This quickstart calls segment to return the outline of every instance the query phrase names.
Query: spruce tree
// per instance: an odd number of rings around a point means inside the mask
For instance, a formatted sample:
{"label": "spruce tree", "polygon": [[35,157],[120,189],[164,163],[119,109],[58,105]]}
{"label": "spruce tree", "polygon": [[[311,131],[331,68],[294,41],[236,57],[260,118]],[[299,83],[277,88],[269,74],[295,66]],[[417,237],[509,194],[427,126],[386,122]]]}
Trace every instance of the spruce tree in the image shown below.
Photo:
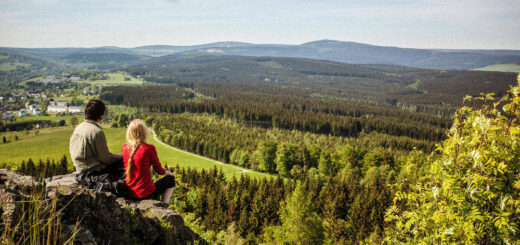
{"label": "spruce tree", "polygon": [[67,158],[65,154],[60,161],[60,174],[67,174],[68,172],[68,167]]}
{"label": "spruce tree", "polygon": [[35,168],[33,160],[30,157],[29,160],[27,162],[26,172],[25,174],[27,175],[34,176],[36,171],[36,168]]}

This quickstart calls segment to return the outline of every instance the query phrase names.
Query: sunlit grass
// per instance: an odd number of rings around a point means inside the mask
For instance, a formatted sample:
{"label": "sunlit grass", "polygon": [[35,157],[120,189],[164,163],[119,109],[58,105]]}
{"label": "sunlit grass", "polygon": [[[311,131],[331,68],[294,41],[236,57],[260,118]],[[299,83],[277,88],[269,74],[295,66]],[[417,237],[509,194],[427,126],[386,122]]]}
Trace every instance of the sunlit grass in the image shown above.
{"label": "sunlit grass", "polygon": [[140,85],[144,83],[142,79],[135,78],[128,74],[124,74],[120,72],[116,72],[118,73],[109,73],[105,74],[108,75],[110,79],[102,80],[92,80],[82,81],[79,83],[86,83],[94,85],[118,85],[125,84]]}
{"label": "sunlit grass", "polygon": [[474,70],[485,71],[491,71],[510,72],[520,72],[520,65],[516,64],[494,64],[496,65],[491,65],[474,69]]}
{"label": "sunlit grass", "polygon": [[[50,159],[53,160],[60,160],[65,154],[70,164],[69,145],[69,139],[74,129],[69,125],[64,127],[46,128],[38,130],[33,130],[17,132],[9,132],[0,134],[0,137],[5,136],[11,142],[4,144],[0,144],[0,163],[6,163],[11,166],[18,166],[23,160],[27,161],[30,157],[34,161]],[[271,175],[255,172],[243,172],[241,167],[228,164],[219,164],[211,160],[192,155],[192,154],[170,148],[161,144],[153,139],[151,134],[148,139],[148,142],[156,147],[161,163],[170,167],[178,166],[187,168],[189,167],[197,169],[210,169],[214,167],[221,168],[228,178],[234,175],[238,177],[244,174],[261,178],[266,177],[270,179]],[[122,146],[125,142],[125,137],[126,129],[122,128],[111,128],[106,125],[103,130],[107,139],[109,150],[113,153],[121,153]],[[19,140],[14,140],[17,135]],[[69,168],[73,168],[72,164]]]}

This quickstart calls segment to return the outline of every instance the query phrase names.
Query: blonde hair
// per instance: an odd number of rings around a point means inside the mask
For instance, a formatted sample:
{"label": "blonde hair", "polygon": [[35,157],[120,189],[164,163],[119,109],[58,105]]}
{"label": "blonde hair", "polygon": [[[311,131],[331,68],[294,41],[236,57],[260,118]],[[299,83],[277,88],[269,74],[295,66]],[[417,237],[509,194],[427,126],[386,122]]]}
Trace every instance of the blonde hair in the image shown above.
{"label": "blonde hair", "polygon": [[130,178],[131,169],[133,164],[133,157],[137,149],[141,144],[146,143],[147,133],[148,135],[148,129],[141,119],[133,119],[130,123],[128,127],[126,135],[126,139],[127,145],[132,147],[132,151],[129,159],[127,165],[125,172],[126,179],[129,180]]}

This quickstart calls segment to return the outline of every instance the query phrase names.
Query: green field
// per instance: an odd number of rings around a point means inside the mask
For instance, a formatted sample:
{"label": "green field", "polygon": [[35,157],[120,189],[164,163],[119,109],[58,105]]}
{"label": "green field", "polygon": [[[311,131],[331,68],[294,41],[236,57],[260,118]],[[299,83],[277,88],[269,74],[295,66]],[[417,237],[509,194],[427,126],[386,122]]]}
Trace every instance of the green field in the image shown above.
{"label": "green field", "polygon": [[95,99],[99,97],[97,96],[87,96],[82,95],[78,96],[73,96],[55,97],[50,97],[46,99],[51,99],[51,98],[55,100],[56,101],[62,101],[71,102],[73,98],[75,98],[80,101],[86,101],[84,100]]}
{"label": "green field", "polygon": [[27,67],[31,66],[30,64],[18,62],[5,62],[1,64],[0,65],[0,71],[5,71],[3,72],[14,70],[18,68],[19,67]]}
{"label": "green field", "polygon": [[[4,144],[0,144],[0,163],[15,164],[19,164],[24,160],[31,158],[35,161],[48,159],[60,160],[65,154],[70,161],[70,157],[68,152],[69,146],[69,139],[74,129],[70,126],[65,127],[60,127],[18,132],[13,132],[1,133],[1,137],[5,136],[11,142]],[[225,164],[219,164],[211,160],[203,158],[165,146],[154,140],[150,134],[148,141],[156,146],[159,157],[163,165],[173,166],[178,165],[182,167],[189,167],[199,169],[209,169],[215,166],[222,169],[226,176],[230,177],[234,175],[238,177],[242,174],[246,174],[255,177],[270,177],[270,175],[256,172],[243,172],[243,169],[233,165]],[[105,127],[104,131],[106,135],[110,151],[114,153],[120,153],[122,145],[125,143],[125,129],[121,128],[111,128]],[[19,140],[14,140],[16,134]]]}
{"label": "green field", "polygon": [[79,121],[82,121],[84,116],[83,115],[67,116],[58,116],[54,115],[57,113],[49,113],[49,115],[47,116],[35,116],[33,115],[25,117],[16,117],[16,121],[20,122],[27,121],[44,121],[48,120],[50,121],[57,122],[61,120],[65,120],[66,124],[70,124],[69,123],[70,118],[75,117],[79,119]]}
{"label": "green field", "polygon": [[491,65],[474,69],[472,70],[486,71],[490,71],[509,72],[520,72],[520,65],[516,64],[498,64],[494,65]]}
{"label": "green field", "polygon": [[[86,83],[94,85],[118,85],[127,84],[136,85],[140,85],[144,83],[142,79],[138,79],[127,74],[124,74],[120,72],[116,72],[118,73],[109,73],[105,74],[108,75],[110,79],[102,80],[89,80],[79,82],[81,83]],[[129,78],[131,80],[125,80],[125,78]]]}
{"label": "green field", "polygon": [[421,82],[421,81],[420,79],[416,79],[416,82],[408,85],[406,87],[408,88],[417,89]]}

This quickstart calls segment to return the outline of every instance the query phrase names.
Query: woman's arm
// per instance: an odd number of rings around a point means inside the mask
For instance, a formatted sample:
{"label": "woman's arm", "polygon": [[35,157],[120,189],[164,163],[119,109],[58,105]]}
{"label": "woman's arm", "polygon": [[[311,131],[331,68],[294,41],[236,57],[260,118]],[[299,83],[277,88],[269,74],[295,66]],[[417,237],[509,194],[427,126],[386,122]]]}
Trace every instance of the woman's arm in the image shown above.
{"label": "woman's arm", "polygon": [[156,149],[152,144],[150,148],[151,158],[152,164],[154,169],[156,173],[160,175],[164,175],[167,172],[171,174],[170,172],[165,170],[162,166],[159,160]]}

